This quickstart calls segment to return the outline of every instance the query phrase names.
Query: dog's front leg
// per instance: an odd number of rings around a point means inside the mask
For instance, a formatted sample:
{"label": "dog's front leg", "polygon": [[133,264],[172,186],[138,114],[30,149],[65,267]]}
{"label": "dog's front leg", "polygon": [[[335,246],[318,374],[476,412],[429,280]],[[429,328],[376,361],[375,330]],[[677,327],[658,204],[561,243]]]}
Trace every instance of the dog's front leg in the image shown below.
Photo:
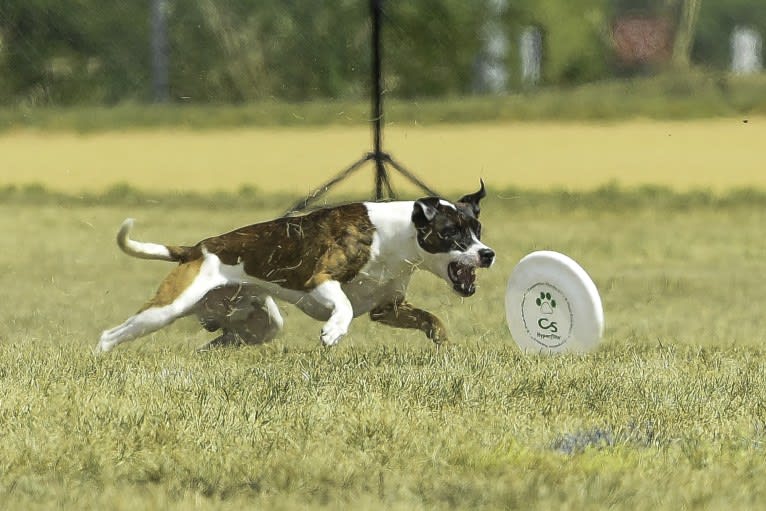
{"label": "dog's front leg", "polygon": [[354,315],[352,306],[348,298],[341,288],[340,282],[333,280],[326,280],[314,288],[310,293],[310,297],[318,302],[331,311],[330,318],[325,324],[321,331],[320,338],[323,344],[328,346],[336,344],[342,336],[346,334]]}
{"label": "dog's front leg", "polygon": [[440,319],[428,312],[424,310],[416,308],[403,300],[399,300],[377,307],[370,312],[370,319],[391,326],[399,328],[418,329],[422,331],[436,344],[440,344],[448,340],[446,329]]}

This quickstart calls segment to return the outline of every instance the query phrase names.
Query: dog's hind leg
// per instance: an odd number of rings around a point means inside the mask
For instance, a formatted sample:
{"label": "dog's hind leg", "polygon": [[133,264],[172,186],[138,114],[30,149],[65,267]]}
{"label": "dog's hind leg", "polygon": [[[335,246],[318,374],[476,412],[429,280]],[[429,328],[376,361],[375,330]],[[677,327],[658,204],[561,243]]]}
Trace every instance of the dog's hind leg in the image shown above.
{"label": "dog's hind leg", "polygon": [[418,329],[424,332],[428,338],[432,340],[435,344],[440,344],[448,340],[446,330],[441,320],[429,312],[414,307],[402,299],[374,308],[369,314],[371,320],[387,325],[399,328]]}
{"label": "dog's hind leg", "polygon": [[273,339],[283,329],[284,321],[276,304],[271,296],[265,296],[263,302],[260,306],[256,306],[242,326],[238,330],[238,335],[240,335],[246,344],[259,344],[267,342]]}
{"label": "dog's hind leg", "polygon": [[157,330],[169,324],[178,318],[190,313],[198,302],[211,290],[228,282],[220,273],[220,260],[215,255],[207,254],[201,258],[177,266],[161,284],[155,296],[145,306],[119,326],[103,332],[96,347],[97,352],[109,351],[119,344],[136,338]]}
{"label": "dog's hind leg", "polygon": [[[217,348],[234,346],[262,344],[271,340],[281,331],[284,321],[274,300],[269,296],[265,296],[261,302],[261,297],[253,297],[252,309],[244,320],[229,322],[221,326],[223,333],[211,341],[200,347],[197,351],[202,352]],[[222,321],[226,321],[225,317]]]}

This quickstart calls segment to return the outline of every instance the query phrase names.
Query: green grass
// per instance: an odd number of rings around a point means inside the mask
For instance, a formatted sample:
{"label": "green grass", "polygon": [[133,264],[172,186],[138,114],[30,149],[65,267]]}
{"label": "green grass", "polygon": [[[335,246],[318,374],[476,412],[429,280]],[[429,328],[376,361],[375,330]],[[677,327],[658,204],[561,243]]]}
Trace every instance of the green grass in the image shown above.
{"label": "green grass", "polygon": [[[484,208],[484,240],[499,252],[496,266],[479,274],[480,290],[465,301],[452,295],[446,284],[427,274],[415,276],[410,301],[440,315],[452,332],[452,343],[438,350],[419,333],[388,329],[359,317],[338,347],[324,350],[318,343],[320,324],[287,306],[285,334],[268,346],[196,354],[193,349],[210,337],[188,319],[101,357],[90,354],[100,331],[121,321],[147,298],[170,265],[127,258],[114,245],[114,233],[124,216],[137,217],[135,238],[181,244],[279,213],[278,203],[259,210],[242,200],[225,209],[193,206],[132,198],[89,201],[15,197],[0,204],[0,499],[4,509],[445,509],[759,509],[766,498],[766,358],[763,329],[766,210],[758,193],[711,197],[654,190],[632,191],[608,188],[589,194],[492,194]],[[508,274],[523,254],[542,248],[563,251],[579,261],[591,273],[603,296],[607,327],[602,345],[591,355],[546,358],[519,353],[504,321],[503,296]]]}
{"label": "green grass", "polygon": [[[668,187],[657,185],[629,188],[613,183],[608,183],[589,191],[572,191],[563,189],[543,190],[532,190],[513,187],[493,192],[490,200],[497,200],[500,205],[523,211],[544,207],[549,213],[565,214],[573,210],[610,211],[616,207],[632,210],[643,210],[651,208],[674,211],[702,208],[708,210],[727,210],[741,206],[754,207],[766,207],[766,191],[754,188],[734,188],[720,193],[707,188],[702,188],[679,192]],[[145,208],[163,211],[170,209],[188,208],[191,203],[197,208],[213,209],[222,204],[242,211],[253,207],[263,210],[263,218],[276,216],[303,197],[287,193],[264,192],[254,187],[244,186],[238,190],[203,193],[188,191],[141,190],[127,183],[118,184],[100,192],[85,192],[72,194],[52,189],[38,184],[0,186],[0,203],[25,207],[43,207],[80,208],[110,206],[125,208]],[[340,193],[326,200],[340,202],[360,200],[359,194]]]}
{"label": "green grass", "polygon": [[[733,117],[766,114],[766,76],[743,77],[695,72],[690,74],[668,74],[650,78],[600,82],[567,89],[543,88],[496,97],[486,96],[407,100],[385,98],[386,122],[396,124],[448,124],[473,122],[562,120],[579,121],[613,121],[633,118],[670,119],[694,119],[714,117]],[[371,114],[367,100],[316,100],[299,103],[268,101],[235,105],[174,103],[170,105],[121,104],[109,107],[40,108],[12,107],[0,110],[0,131],[26,128],[55,131],[73,131],[86,133],[102,131],[153,128],[219,129],[248,126],[273,127],[284,126],[357,125],[369,122]]]}

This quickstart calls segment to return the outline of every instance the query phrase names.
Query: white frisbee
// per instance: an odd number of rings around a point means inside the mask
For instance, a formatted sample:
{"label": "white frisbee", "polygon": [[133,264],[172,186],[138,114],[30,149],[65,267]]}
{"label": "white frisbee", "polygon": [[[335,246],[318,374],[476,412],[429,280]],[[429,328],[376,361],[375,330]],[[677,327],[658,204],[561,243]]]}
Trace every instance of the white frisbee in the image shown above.
{"label": "white frisbee", "polygon": [[582,267],[566,255],[551,251],[536,251],[522,258],[513,270],[508,283],[505,300],[507,320],[512,337],[524,352],[549,354],[567,352],[581,353],[590,351],[597,346],[603,334],[604,322],[602,303],[594,282]]}

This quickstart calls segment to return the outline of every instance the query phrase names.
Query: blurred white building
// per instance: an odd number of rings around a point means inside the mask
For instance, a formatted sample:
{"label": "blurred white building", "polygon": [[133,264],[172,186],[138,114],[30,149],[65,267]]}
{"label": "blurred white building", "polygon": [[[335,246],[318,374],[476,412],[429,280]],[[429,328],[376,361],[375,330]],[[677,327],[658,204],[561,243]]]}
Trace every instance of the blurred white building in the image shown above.
{"label": "blurred white building", "polygon": [[736,27],[731,36],[731,69],[733,73],[740,75],[753,74],[761,72],[763,65],[763,40],[761,34],[752,28],[746,27]]}
{"label": "blurred white building", "polygon": [[537,27],[530,26],[525,28],[520,37],[521,76],[523,84],[530,85],[534,85],[538,84],[541,78],[542,56],[543,51],[542,44],[542,31]]}
{"label": "blurred white building", "polygon": [[508,38],[500,21],[502,15],[506,8],[506,0],[488,0],[489,15],[483,27],[481,36],[483,43],[481,52],[477,60],[477,75],[475,79],[476,83],[475,87],[478,92],[501,94],[506,92],[508,88],[509,75],[506,62],[509,49]]}

